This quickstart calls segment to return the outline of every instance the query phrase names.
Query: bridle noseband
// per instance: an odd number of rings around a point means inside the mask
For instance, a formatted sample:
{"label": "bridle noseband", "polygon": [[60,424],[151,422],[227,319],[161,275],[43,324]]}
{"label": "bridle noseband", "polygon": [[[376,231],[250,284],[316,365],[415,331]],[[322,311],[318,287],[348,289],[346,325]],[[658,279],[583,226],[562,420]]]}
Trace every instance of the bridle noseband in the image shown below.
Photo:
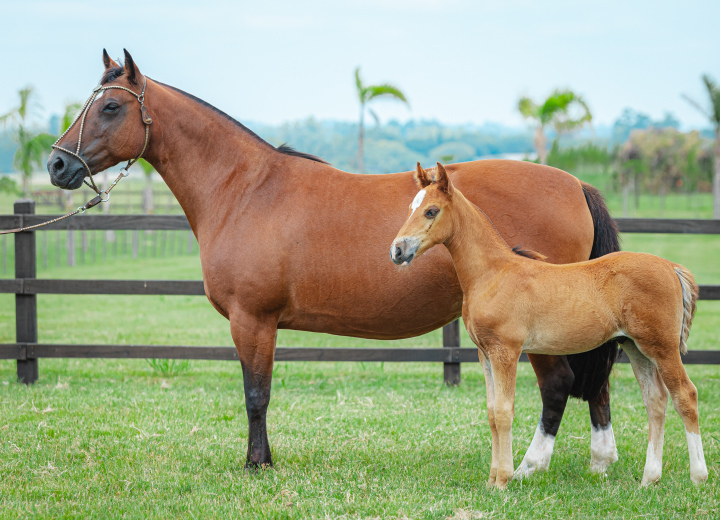
{"label": "bridle noseband", "polygon": [[[128,92],[137,98],[140,104],[142,121],[145,125],[145,141],[141,152],[133,159],[129,160],[127,164],[121,171],[121,178],[128,175],[128,169],[143,156],[149,141],[149,128],[152,121],[144,104],[144,100],[147,81],[143,76],[143,88],[139,95],[132,90],[123,86],[115,85],[104,86],[99,85],[94,88],[91,95],[86,101],[77,117],[73,122],[57,140],[52,146],[53,149],[59,150],[75,157],[82,163],[86,170],[92,186],[84,178],[83,182],[90,187],[99,195],[102,194],[94,183],[92,171],[80,154],[85,120],[91,106],[100,93],[106,90],[115,89],[119,89]],[[69,150],[57,145],[72,128],[79,119],[80,121],[80,127],[77,146],[75,152]]]}
{"label": "bridle noseband", "polygon": [[[91,184],[84,179],[84,183],[94,190],[97,195],[92,199],[72,212],[48,221],[35,225],[0,231],[0,235],[20,232],[48,225],[86,211],[86,210],[110,199],[110,192],[122,178],[129,176],[128,169],[142,157],[147,148],[149,141],[149,130],[152,120],[144,103],[147,80],[143,76],[143,88],[139,95],[130,89],[122,86],[114,85],[105,86],[99,85],[93,89],[92,93],[83,106],[81,111],[70,126],[57,140],[51,147],[75,157],[82,163],[88,174]],[[92,103],[96,100],[100,92],[110,89],[118,89],[126,91],[135,96],[140,104],[142,121],[145,125],[145,141],[139,154],[122,168],[118,177],[102,192],[98,189],[93,179],[93,174],[87,163],[80,155],[81,146],[85,120]],[[74,152],[57,145],[80,119],[80,128],[77,147]]]}

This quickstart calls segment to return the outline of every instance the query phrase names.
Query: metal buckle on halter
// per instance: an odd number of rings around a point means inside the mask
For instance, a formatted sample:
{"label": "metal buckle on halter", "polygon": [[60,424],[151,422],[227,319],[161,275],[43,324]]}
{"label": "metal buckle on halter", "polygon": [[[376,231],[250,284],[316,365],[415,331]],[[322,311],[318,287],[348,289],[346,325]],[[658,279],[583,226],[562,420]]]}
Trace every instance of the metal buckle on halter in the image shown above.
{"label": "metal buckle on halter", "polygon": [[126,166],[120,170],[120,175],[123,177],[127,177],[129,176],[129,172]]}
{"label": "metal buckle on halter", "polygon": [[84,214],[86,212],[86,208],[83,206],[81,206],[77,208],[77,210],[80,214]]}
{"label": "metal buckle on halter", "polygon": [[[108,202],[110,199],[110,193],[106,191],[102,191],[104,192],[100,192],[98,195],[100,198],[100,202]],[[103,199],[102,197],[102,193],[103,194],[107,195],[107,198]]]}

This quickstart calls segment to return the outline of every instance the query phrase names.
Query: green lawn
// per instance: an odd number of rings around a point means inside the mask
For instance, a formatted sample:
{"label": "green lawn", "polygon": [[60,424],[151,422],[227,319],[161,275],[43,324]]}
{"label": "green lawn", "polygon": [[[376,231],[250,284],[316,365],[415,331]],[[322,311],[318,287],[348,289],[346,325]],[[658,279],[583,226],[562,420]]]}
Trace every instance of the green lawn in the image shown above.
{"label": "green lawn", "polygon": [[[41,381],[29,389],[13,382],[15,369],[8,363],[0,364],[0,451],[0,517],[91,518],[499,518],[717,518],[720,513],[718,481],[720,466],[720,414],[716,405],[720,392],[720,378],[715,367],[689,367],[689,372],[699,389],[701,420],[710,479],[704,487],[690,484],[685,437],[680,420],[670,407],[667,422],[663,479],[655,487],[640,489],[647,435],[647,422],[638,387],[627,364],[617,368],[612,380],[613,416],[620,458],[603,479],[588,472],[590,431],[586,404],[573,401],[568,407],[549,472],[526,481],[512,483],[506,493],[485,489],[490,460],[490,437],[485,408],[485,388],[478,364],[464,365],[462,386],[452,389],[443,387],[439,364],[279,363],[276,368],[269,417],[269,433],[277,469],[248,475],[243,469],[247,432],[239,363],[193,362],[190,370],[177,377],[159,378],[142,360],[43,360]],[[540,409],[535,379],[528,364],[520,367],[514,437],[514,459],[517,466],[532,437]]]}

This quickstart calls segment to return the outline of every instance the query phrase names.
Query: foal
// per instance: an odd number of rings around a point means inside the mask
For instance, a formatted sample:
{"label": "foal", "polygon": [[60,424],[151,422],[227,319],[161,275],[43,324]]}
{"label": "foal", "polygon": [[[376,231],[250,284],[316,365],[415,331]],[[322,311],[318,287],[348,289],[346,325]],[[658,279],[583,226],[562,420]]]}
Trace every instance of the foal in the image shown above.
{"label": "foal", "polygon": [[407,265],[436,244],[443,243],[451,254],[464,295],[462,316],[470,337],[478,346],[486,381],[488,414],[492,436],[492,461],[488,485],[504,489],[513,476],[511,425],[513,421],[517,365],[521,352],[540,354],[572,354],[590,350],[615,337],[625,338],[622,348],[628,356],[641,389],[649,420],[649,438],[642,486],[658,481],[661,475],[664,427],[668,390],[685,427],[689,453],[691,481],[701,484],[708,476],[699,429],[696,388],[686,374],[679,355],[687,351],[686,343],[695,310],[698,288],[691,273],[682,266],[649,254],[621,252],[577,264],[555,265],[518,255],[509,248],[486,215],[454,188],[441,164],[426,172],[418,162],[415,178],[421,189],[410,206],[410,215],[392,244],[390,255],[394,264]]}

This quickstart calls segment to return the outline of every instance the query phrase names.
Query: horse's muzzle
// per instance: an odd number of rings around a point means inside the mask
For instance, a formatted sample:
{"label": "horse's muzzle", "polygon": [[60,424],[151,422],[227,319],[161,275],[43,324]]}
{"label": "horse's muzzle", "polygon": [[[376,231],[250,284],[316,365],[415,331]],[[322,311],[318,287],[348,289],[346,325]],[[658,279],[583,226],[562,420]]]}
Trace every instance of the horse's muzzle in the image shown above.
{"label": "horse's muzzle", "polygon": [[50,155],[47,164],[47,169],[50,176],[51,183],[55,186],[63,189],[74,190],[82,186],[86,170],[80,161],[73,157],[55,149]]}

